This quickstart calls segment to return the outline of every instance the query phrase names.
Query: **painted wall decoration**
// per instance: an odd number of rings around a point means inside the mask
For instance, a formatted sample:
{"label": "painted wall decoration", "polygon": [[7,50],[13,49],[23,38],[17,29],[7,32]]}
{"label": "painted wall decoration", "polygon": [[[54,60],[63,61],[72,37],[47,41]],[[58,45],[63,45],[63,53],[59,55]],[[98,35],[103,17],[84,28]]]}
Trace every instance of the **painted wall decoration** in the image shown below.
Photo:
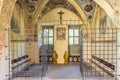
{"label": "painted wall decoration", "polygon": [[87,18],[91,23],[92,21],[94,12],[95,8],[95,7],[97,4],[92,0],[75,0],[77,4],[78,4],[85,14]]}
{"label": "painted wall decoration", "polygon": [[84,9],[85,11],[89,12],[94,8],[92,7],[94,6],[90,5],[87,4]]}
{"label": "painted wall decoration", "polygon": [[18,24],[18,20],[14,17],[12,15],[11,22],[11,30],[16,33],[20,33],[20,28]]}
{"label": "painted wall decoration", "polygon": [[[81,16],[80,15],[74,7],[70,4],[68,0],[49,0],[45,7],[43,9],[41,13],[38,17],[38,18],[42,18],[40,17],[42,16],[50,10],[55,8],[59,6],[62,7],[66,8],[72,11],[78,15],[80,18]],[[78,4],[85,14],[87,18],[91,23],[92,21],[93,15],[96,4],[93,0],[75,0],[77,4]],[[18,0],[22,2],[21,3],[25,9],[26,12],[28,17],[28,21],[31,21],[33,17],[35,10],[37,10],[39,4],[41,4],[42,0]]]}
{"label": "painted wall decoration", "polygon": [[28,13],[29,12],[33,12],[35,9],[34,5],[31,4],[27,6]]}
{"label": "painted wall decoration", "polygon": [[77,16],[81,17],[77,10],[67,1],[69,0],[49,0],[49,1],[45,6],[41,12],[41,13],[38,18],[40,19],[40,17],[41,17],[48,12],[53,9],[59,6],[70,10],[75,13],[76,13]]}
{"label": "painted wall decoration", "polygon": [[105,16],[101,18],[100,21],[100,33],[105,34],[106,27],[107,25],[107,20],[106,22],[107,18],[107,17]]}
{"label": "painted wall decoration", "polygon": [[40,3],[41,3],[41,0],[19,0],[26,12],[28,19],[28,21],[31,21],[35,11]]}
{"label": "painted wall decoration", "polygon": [[56,31],[57,33],[57,37],[56,35],[57,39],[58,40],[66,40],[66,28],[64,27],[57,27]]}

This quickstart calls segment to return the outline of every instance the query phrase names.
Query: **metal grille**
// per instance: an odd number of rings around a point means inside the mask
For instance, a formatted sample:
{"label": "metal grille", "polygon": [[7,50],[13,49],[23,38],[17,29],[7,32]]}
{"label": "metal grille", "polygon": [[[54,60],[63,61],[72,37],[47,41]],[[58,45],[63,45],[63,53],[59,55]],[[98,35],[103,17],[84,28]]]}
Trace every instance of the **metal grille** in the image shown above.
{"label": "metal grille", "polygon": [[[94,79],[97,80],[114,80],[116,79],[116,75],[117,69],[116,70],[117,50],[117,29],[115,28],[105,28],[101,30],[102,29],[96,28],[94,28],[91,30],[95,32],[91,32],[91,34],[93,38],[91,41],[89,38],[84,39],[86,35],[83,35],[83,60],[84,68],[83,75],[85,79],[84,80]],[[88,34],[88,29],[87,32]]]}
{"label": "metal grille", "polygon": [[[79,64],[81,75],[80,75],[83,79],[84,80],[91,80],[89,79],[96,80],[115,80],[115,79],[117,75],[116,70],[117,70],[116,65],[117,61],[117,29],[115,28],[103,28],[105,29],[94,28],[87,30],[88,25],[87,22],[83,21],[85,23],[82,23],[82,21],[77,21],[73,20],[67,21],[67,20],[62,22],[62,25],[80,25],[80,43],[79,47],[80,46]],[[9,33],[10,49],[10,72],[10,79],[18,80],[16,78],[22,77],[23,79],[24,80],[32,80],[33,76],[35,78],[42,79],[43,77],[47,77],[48,65],[48,56],[45,56],[49,54],[48,53],[47,48],[48,50],[49,46],[46,47],[42,46],[40,47],[37,42],[38,42],[37,39],[39,37],[34,35],[38,35],[37,30],[35,32],[35,29],[25,29],[22,31],[17,30],[19,29],[9,29]],[[60,25],[59,22],[60,21],[54,21],[49,25]],[[41,25],[44,24],[44,25],[49,23],[45,22],[41,22]],[[37,53],[38,52],[42,53],[37,55],[39,56],[37,56],[33,55]],[[43,38],[43,33],[41,33],[41,38]],[[43,45],[43,41],[41,41],[41,45]],[[88,37],[92,36],[92,39]],[[36,49],[32,48],[35,47],[36,47]],[[40,54],[41,55],[41,57],[39,58]],[[38,62],[41,61],[40,63]]]}
{"label": "metal grille", "polygon": [[[37,40],[35,35],[39,34],[34,30],[36,29],[25,29],[22,31],[21,31],[17,29],[9,29],[9,39],[10,43],[9,48],[10,56],[9,54],[10,60],[10,80],[18,80],[19,78],[24,80],[29,80],[33,78],[37,78],[42,79],[44,77],[46,77],[47,69],[47,64],[46,57],[47,51],[46,53],[46,48],[42,47],[41,49],[42,49],[41,57],[39,60],[39,55],[41,55],[37,52],[41,51],[39,49],[38,40]],[[20,31],[19,33],[15,33],[16,31]],[[38,62],[41,61],[41,63]],[[41,43],[42,45],[42,42]],[[36,55],[38,56],[35,56]]]}

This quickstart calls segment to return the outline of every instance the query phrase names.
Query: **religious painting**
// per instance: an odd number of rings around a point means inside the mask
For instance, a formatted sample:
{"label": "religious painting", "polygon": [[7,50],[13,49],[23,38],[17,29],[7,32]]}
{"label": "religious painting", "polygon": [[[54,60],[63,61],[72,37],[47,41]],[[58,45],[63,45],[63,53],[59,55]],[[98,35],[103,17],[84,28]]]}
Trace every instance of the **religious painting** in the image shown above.
{"label": "religious painting", "polygon": [[11,30],[16,33],[20,33],[20,28],[18,24],[18,19],[13,16],[12,15],[11,22]]}
{"label": "religious painting", "polygon": [[56,31],[57,37],[56,35],[57,40],[66,40],[66,28],[64,27],[58,27],[56,30]]}
{"label": "religious painting", "polygon": [[102,19],[101,17],[100,24],[100,32],[101,34],[105,34],[105,30],[107,29],[105,29],[107,25],[105,24],[107,24],[106,21],[107,17],[105,15]]}

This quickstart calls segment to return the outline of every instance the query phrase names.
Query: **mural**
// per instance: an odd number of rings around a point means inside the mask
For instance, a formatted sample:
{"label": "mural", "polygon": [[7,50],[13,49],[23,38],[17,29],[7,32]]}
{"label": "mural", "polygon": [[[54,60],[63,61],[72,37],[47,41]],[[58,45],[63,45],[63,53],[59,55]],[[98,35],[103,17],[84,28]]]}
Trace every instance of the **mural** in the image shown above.
{"label": "mural", "polygon": [[84,9],[87,13],[88,12],[92,11],[93,7],[94,6],[90,5],[87,4]]}
{"label": "mural", "polygon": [[[49,0],[49,1],[43,9],[41,13],[38,18],[42,18],[40,17],[42,16],[50,10],[57,7],[63,7],[68,9],[72,11],[77,14],[80,18],[81,16],[80,15],[76,10],[69,2],[68,0]],[[91,21],[92,21],[94,10],[94,9],[96,5],[96,3],[92,0],[75,0],[77,4],[78,4],[85,14],[88,20]],[[31,21],[35,11],[40,3],[43,1],[41,0],[19,0],[22,5],[25,9],[26,12],[28,16],[29,21]]]}
{"label": "mural", "polygon": [[29,21],[31,21],[34,13],[36,9],[41,2],[41,0],[19,0],[19,3],[22,4],[22,5],[24,8],[28,17]]}
{"label": "mural", "polygon": [[100,33],[105,34],[106,27],[107,25],[107,20],[106,22],[107,18],[106,16],[105,16],[101,18],[100,21],[100,30],[99,28],[100,32]]}
{"label": "mural", "polygon": [[18,20],[14,17],[12,15],[11,22],[11,30],[16,33],[20,33],[20,28],[18,24]]}
{"label": "mural", "polygon": [[57,37],[56,35],[57,39],[58,40],[66,40],[66,28],[64,27],[58,27],[56,31],[57,31]]}
{"label": "mural", "polygon": [[96,4],[93,0],[75,0],[77,4],[78,4],[85,14],[87,18],[91,23],[92,21],[93,15]]}
{"label": "mural", "polygon": [[27,8],[28,12],[33,12],[35,9],[34,5],[30,4],[32,5],[28,5]]}
{"label": "mural", "polygon": [[49,0],[49,1],[44,8],[38,18],[42,18],[40,17],[42,16],[51,10],[57,7],[62,7],[67,9],[73,12],[78,16],[81,17],[79,13],[77,11],[68,1],[69,0]]}

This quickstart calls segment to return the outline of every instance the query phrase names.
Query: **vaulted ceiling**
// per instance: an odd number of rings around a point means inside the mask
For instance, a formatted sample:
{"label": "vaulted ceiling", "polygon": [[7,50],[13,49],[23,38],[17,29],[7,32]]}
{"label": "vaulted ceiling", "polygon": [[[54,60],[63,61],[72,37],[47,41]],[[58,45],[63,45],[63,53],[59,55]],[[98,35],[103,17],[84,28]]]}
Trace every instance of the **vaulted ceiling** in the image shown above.
{"label": "vaulted ceiling", "polygon": [[[68,9],[72,11],[77,15],[80,17],[81,17],[81,16],[74,7],[70,4],[68,0],[49,0],[47,4],[46,4],[42,10],[41,14],[40,12],[38,18],[40,18],[49,11],[57,7],[63,7]],[[43,1],[45,0],[19,0],[18,2],[20,3],[21,7],[25,9],[26,14],[27,14],[29,22],[30,21],[32,21],[32,19],[34,15],[34,14],[38,7],[42,2]],[[91,22],[93,17],[94,11],[96,4],[93,0],[75,0],[76,4],[77,3],[84,13],[88,21],[89,20]]]}

